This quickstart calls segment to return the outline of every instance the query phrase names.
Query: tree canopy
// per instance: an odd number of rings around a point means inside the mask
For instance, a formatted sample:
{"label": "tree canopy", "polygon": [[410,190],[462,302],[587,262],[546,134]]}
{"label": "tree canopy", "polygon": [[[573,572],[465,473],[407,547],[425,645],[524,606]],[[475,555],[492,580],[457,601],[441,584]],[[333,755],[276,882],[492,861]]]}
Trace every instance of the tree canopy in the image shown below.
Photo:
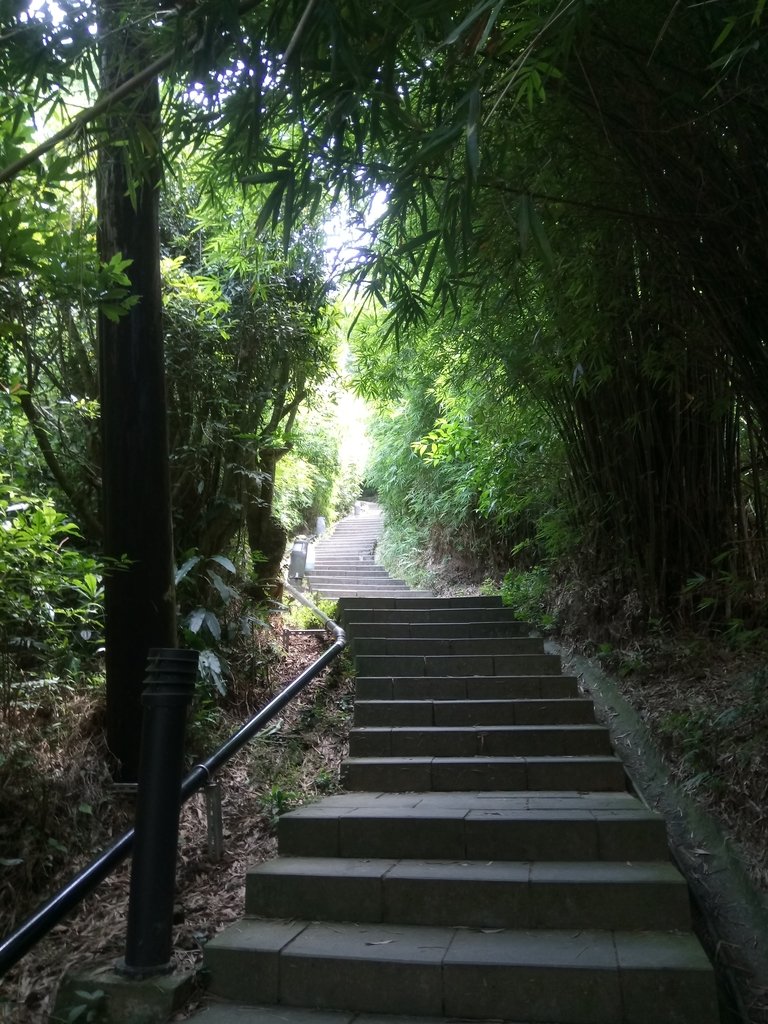
{"label": "tree canopy", "polygon": [[[400,412],[380,429],[393,455],[379,482],[411,516],[436,515],[523,561],[568,557],[573,570],[610,578],[612,601],[632,595],[643,618],[701,614],[714,621],[752,621],[765,601],[767,382],[764,247],[756,242],[768,214],[760,175],[768,157],[762,0],[683,5],[651,0],[634,10],[617,0],[492,0],[372,5],[362,0],[205,0],[162,8],[151,2],[6,5],[1,15],[0,282],[4,371],[49,472],[85,531],[96,538],[101,528],[93,495],[106,469],[120,463],[96,427],[96,401],[111,409],[105,340],[127,330],[145,357],[144,319],[156,325],[163,301],[171,435],[170,480],[181,547],[215,557],[245,528],[255,548],[276,543],[275,524],[254,510],[270,507],[277,460],[287,451],[298,408],[329,365],[331,314],[317,231],[329,209],[342,204],[362,222],[374,196],[385,196],[384,208],[346,274],[359,299],[355,353],[360,390]],[[120,237],[115,223],[157,225]],[[100,169],[98,217],[90,200],[97,163]],[[150,404],[164,424],[160,386]],[[116,558],[126,547],[118,538],[106,548]],[[150,244],[137,257],[130,238]],[[102,362],[97,394],[96,349]]]}

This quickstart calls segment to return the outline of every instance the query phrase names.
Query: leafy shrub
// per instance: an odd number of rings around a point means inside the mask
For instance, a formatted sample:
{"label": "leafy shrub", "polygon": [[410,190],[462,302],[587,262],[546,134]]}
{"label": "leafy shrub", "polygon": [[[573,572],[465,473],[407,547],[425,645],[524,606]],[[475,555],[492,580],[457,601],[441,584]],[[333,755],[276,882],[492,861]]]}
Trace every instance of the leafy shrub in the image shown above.
{"label": "leafy shrub", "polygon": [[554,618],[547,612],[547,597],[550,586],[550,574],[546,566],[538,565],[527,571],[508,570],[501,582],[499,592],[504,605],[513,608],[518,619],[528,621],[541,626],[551,626]]}
{"label": "leafy shrub", "polygon": [[247,611],[242,591],[237,583],[237,566],[223,554],[206,557],[192,553],[176,571],[175,579],[180,607],[180,628],[185,645],[199,651],[198,675],[202,684],[224,696],[228,693],[227,680],[230,672],[227,654],[239,637],[250,637],[254,626],[264,624],[263,619]]}
{"label": "leafy shrub", "polygon": [[0,474],[0,577],[4,581],[0,596],[0,671],[3,710],[7,713],[23,689],[25,682],[37,675],[72,675],[79,670],[83,657],[94,658],[102,641],[103,589],[101,583],[101,564],[78,548],[75,542],[80,537],[78,527],[58,511],[51,499],[15,491],[5,474]]}

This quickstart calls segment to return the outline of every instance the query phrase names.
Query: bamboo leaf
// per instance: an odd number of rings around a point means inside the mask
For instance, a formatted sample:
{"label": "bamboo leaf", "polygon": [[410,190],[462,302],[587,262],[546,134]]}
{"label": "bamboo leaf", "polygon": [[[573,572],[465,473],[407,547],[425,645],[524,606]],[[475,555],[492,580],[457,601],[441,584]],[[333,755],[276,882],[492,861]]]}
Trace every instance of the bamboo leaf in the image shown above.
{"label": "bamboo leaf", "polygon": [[518,229],[521,252],[525,253],[527,250],[531,229],[531,203],[530,196],[526,193],[520,195],[518,210]]}
{"label": "bamboo leaf", "polygon": [[399,255],[406,255],[414,252],[421,248],[425,247],[427,243],[437,236],[439,232],[436,228],[425,232],[419,235],[400,246],[397,251]]}
{"label": "bamboo leaf", "polygon": [[529,199],[529,203],[530,223],[533,237],[539,249],[548,270],[554,269],[554,255],[542,221],[534,205]]}
{"label": "bamboo leaf", "polygon": [[498,0],[498,1],[488,17],[484,30],[481,37],[475,47],[475,53],[480,52],[485,45],[491,33],[499,15],[506,1],[507,0]]}
{"label": "bamboo leaf", "polygon": [[438,236],[435,240],[427,256],[422,272],[420,284],[420,290],[424,290],[431,276],[437,255],[440,248],[441,241]]}
{"label": "bamboo leaf", "polygon": [[453,29],[443,42],[443,46],[449,46],[456,42],[468,28],[472,26],[484,12],[490,9],[496,4],[500,9],[504,1],[500,3],[496,0],[484,0],[475,7],[457,27]]}
{"label": "bamboo leaf", "polygon": [[468,112],[466,130],[466,143],[467,163],[472,180],[476,180],[480,162],[478,126],[481,108],[481,96],[479,88],[475,87],[470,91],[468,99]]}
{"label": "bamboo leaf", "polygon": [[262,232],[270,220],[275,221],[278,215],[287,183],[287,179],[284,174],[272,190],[266,200],[257,220],[254,230],[257,235]]}
{"label": "bamboo leaf", "polygon": [[293,229],[294,213],[295,181],[292,173],[288,179],[285,196],[285,202],[283,212],[283,250],[287,255],[290,245],[291,234]]}
{"label": "bamboo leaf", "polygon": [[[723,28],[712,47],[713,52],[719,48],[725,41],[731,33],[735,26],[736,22],[736,16],[732,16],[725,19],[725,23]],[[765,0],[762,1],[764,5]]]}

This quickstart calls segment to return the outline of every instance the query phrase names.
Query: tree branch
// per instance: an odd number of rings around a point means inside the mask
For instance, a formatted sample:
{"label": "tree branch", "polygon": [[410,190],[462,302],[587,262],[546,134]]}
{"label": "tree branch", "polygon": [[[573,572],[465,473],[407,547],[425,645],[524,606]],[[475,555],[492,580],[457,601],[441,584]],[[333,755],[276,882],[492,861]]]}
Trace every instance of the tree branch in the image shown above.
{"label": "tree branch", "polygon": [[100,521],[81,500],[81,497],[63,471],[50,441],[43,419],[30,394],[22,392],[19,396],[20,405],[26,416],[44,459],[52,475],[62,490],[68,497],[87,530],[91,539],[98,539],[102,533]]}

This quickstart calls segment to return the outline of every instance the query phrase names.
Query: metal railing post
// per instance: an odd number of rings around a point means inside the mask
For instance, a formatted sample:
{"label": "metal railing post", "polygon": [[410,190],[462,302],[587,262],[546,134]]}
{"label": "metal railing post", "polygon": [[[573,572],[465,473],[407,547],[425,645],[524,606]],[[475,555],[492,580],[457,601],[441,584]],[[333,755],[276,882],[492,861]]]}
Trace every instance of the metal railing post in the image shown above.
{"label": "metal railing post", "polygon": [[193,650],[161,648],[150,650],[142,699],[143,711],[138,793],[128,913],[125,958],[116,965],[118,972],[134,979],[172,972],[172,927],[184,744],[187,710],[193,697],[199,652]]}

